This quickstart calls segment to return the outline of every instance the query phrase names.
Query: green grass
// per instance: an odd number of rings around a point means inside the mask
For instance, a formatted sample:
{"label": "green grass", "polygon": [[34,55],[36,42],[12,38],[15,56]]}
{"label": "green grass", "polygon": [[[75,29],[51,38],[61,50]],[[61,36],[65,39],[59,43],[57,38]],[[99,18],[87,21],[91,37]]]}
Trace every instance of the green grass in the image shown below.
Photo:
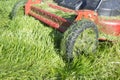
{"label": "green grass", "polygon": [[117,40],[119,41],[113,44],[109,43],[103,43],[99,44],[99,47],[96,53],[91,54],[87,55],[81,55],[79,59],[75,59],[73,62],[68,64],[64,62],[59,54],[60,54],[60,48],[59,46],[61,38],[63,34],[53,29],[33,18],[29,16],[19,15],[14,19],[12,20],[9,19],[9,14],[12,9],[13,6],[17,0],[1,0],[0,3],[0,80],[44,80],[42,79],[49,80],[57,80],[55,79],[62,80],[94,80],[92,79],[99,80],[97,79],[104,80],[119,80],[120,78],[120,49],[120,41],[119,43],[120,38],[119,37],[115,37],[102,34],[99,36],[106,37],[111,40]]}

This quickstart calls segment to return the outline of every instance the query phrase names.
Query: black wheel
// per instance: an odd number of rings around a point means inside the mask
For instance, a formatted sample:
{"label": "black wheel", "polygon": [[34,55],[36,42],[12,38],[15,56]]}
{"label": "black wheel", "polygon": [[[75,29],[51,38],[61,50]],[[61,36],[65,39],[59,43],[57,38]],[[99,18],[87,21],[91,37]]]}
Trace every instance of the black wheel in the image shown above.
{"label": "black wheel", "polygon": [[96,26],[92,21],[86,20],[81,20],[83,21],[79,21],[75,23],[71,26],[70,27],[64,34],[64,36],[61,42],[61,52],[63,59],[66,59],[64,60],[68,62],[72,60],[73,60],[74,57],[76,57],[81,54],[86,54],[94,52],[96,50],[98,42],[98,30]]}
{"label": "black wheel", "polygon": [[16,16],[16,15],[18,11],[21,7],[25,6],[25,3],[28,1],[26,0],[19,0],[19,1],[14,4],[16,5],[14,5],[12,10],[9,16],[11,20],[12,19]]}

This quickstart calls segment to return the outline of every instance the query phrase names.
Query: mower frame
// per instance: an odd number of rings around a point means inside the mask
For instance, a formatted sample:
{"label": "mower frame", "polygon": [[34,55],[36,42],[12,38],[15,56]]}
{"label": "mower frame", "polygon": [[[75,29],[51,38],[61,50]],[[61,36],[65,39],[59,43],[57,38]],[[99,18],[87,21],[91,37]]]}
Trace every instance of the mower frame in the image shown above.
{"label": "mower frame", "polygon": [[[120,20],[108,20],[101,18],[100,19],[97,13],[95,8],[95,11],[91,10],[76,10],[68,9],[68,8],[53,4],[49,3],[48,2],[49,7],[60,10],[65,12],[74,13],[76,16],[75,20],[72,22],[74,22],[84,19],[88,19],[94,22],[98,25],[101,26],[100,29],[100,31],[102,31],[107,34],[111,34],[115,36],[119,36],[120,34]],[[54,28],[60,30],[58,31],[64,32],[68,29],[61,26],[64,26],[69,27],[72,23],[65,19],[57,15],[53,14],[49,12],[34,6],[32,5],[37,4],[39,4],[43,1],[41,0],[28,0],[25,6],[25,14],[28,15],[32,16],[48,25]],[[52,18],[50,18],[51,20],[51,21],[46,19],[42,17],[39,17],[31,12],[32,9],[34,9],[38,11],[38,13],[42,13],[40,14],[45,15],[48,17],[48,16]],[[58,21],[54,21],[55,17],[57,20]]]}
{"label": "mower frame", "polygon": [[[72,14],[76,17],[71,21],[70,21],[60,16],[47,11],[35,5],[37,4],[41,4],[42,2],[42,0],[27,0],[27,3],[25,0],[25,14],[31,16],[48,25],[51,27],[56,29],[60,31],[60,32],[64,32],[64,35],[61,41],[61,53],[64,60],[65,58],[65,61],[69,62],[74,58],[74,54],[73,53],[75,49],[76,45],[80,50],[80,53],[78,49],[78,52],[76,52],[81,54],[86,53],[91,53],[97,48],[98,42],[99,41],[107,41],[107,39],[103,38],[99,38],[99,31],[101,31],[107,34],[113,35],[116,36],[120,36],[120,20],[107,19],[99,17],[98,12],[97,14],[97,9],[100,5],[99,3],[98,6],[95,10],[89,10],[85,9],[79,10],[74,10],[64,7],[57,5],[53,3],[47,3],[48,6],[54,9],[55,9],[68,13],[74,13]],[[13,8],[12,13],[13,17],[15,12],[16,14],[16,10],[13,9],[17,9],[18,5],[15,5]],[[90,30],[91,32],[90,34],[89,32]],[[78,44],[76,43],[79,42]],[[80,40],[79,38],[80,36]],[[79,47],[78,45],[79,43]],[[80,48],[81,46],[81,50]],[[101,27],[98,27],[99,26]],[[87,31],[88,30],[88,33]]]}

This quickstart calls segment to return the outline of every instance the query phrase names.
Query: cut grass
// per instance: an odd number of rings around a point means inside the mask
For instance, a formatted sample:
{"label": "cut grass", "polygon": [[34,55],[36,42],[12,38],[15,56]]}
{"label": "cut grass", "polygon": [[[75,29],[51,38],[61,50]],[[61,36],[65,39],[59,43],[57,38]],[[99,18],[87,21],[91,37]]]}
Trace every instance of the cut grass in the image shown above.
{"label": "cut grass", "polygon": [[[107,42],[106,43],[102,43],[100,44],[97,52],[92,54],[86,55],[81,55],[79,59],[75,59],[72,63],[68,64],[63,62],[62,58],[61,58],[59,50],[60,50],[59,45],[63,34],[49,27],[35,19],[31,17],[22,15],[18,15],[14,20],[10,20],[8,16],[10,12],[12,9],[12,7],[17,0],[11,0],[7,1],[3,0],[5,1],[0,1],[0,29],[0,79],[3,80],[17,80],[15,79],[24,80],[30,79],[35,80],[44,80],[42,79],[53,80],[59,79],[66,80],[77,80],[81,79],[82,80],[105,79],[110,80],[108,79],[114,80],[112,79],[119,80],[120,78],[120,62],[120,43],[118,42],[114,44],[111,44]],[[109,39],[118,40],[119,42],[120,38],[111,36],[105,35],[101,33],[100,36],[104,36],[108,38]]]}

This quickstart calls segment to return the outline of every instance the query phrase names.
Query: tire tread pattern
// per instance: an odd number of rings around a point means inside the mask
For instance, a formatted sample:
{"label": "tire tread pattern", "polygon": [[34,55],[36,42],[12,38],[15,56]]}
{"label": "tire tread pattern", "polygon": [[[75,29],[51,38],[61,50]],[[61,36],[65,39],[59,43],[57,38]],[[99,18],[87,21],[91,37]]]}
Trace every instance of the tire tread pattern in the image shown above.
{"label": "tire tread pattern", "polygon": [[16,2],[12,9],[11,13],[9,15],[10,19],[13,19],[16,15],[18,11],[20,8],[21,7],[25,6],[25,2],[26,4],[27,0],[18,0],[20,1]]}
{"label": "tire tread pattern", "polygon": [[73,49],[75,42],[77,38],[81,33],[82,32],[86,29],[89,28],[93,28],[96,35],[96,45],[97,47],[98,37],[98,30],[96,26],[92,21],[88,20],[81,20],[83,21],[79,21],[75,23],[71,26],[70,27],[65,33],[61,43],[61,55],[63,56],[63,60],[64,58],[66,61],[70,61],[73,59],[73,55],[72,52],[73,54]]}

